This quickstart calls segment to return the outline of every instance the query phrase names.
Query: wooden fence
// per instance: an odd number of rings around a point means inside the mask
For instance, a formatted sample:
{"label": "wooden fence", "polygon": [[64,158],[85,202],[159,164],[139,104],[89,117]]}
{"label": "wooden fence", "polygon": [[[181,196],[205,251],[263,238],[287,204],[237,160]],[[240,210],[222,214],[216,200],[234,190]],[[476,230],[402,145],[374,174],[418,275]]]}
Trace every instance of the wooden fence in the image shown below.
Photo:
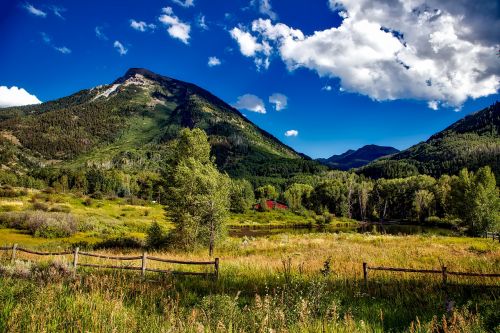
{"label": "wooden fence", "polygon": [[400,268],[390,267],[374,266],[370,266],[365,262],[363,262],[363,275],[364,281],[366,288],[368,285],[368,270],[379,271],[402,272],[416,273],[433,274],[441,274],[442,278],[443,286],[446,286],[448,277],[448,275],[459,276],[479,277],[496,278],[500,278],[500,273],[482,273],[466,272],[462,272],[448,271],[446,266],[442,266],[440,270],[428,270],[420,269]]}
{"label": "wooden fence", "polygon": [[484,235],[485,238],[493,238],[491,239],[495,240],[495,237],[500,243],[500,233],[488,232],[487,231]]}
{"label": "wooden fence", "polygon": [[[72,251],[52,252],[43,252],[26,249],[14,244],[13,246],[5,247],[0,247],[0,251],[11,251],[11,261],[14,262],[16,260],[18,251],[34,255],[45,256],[59,256],[72,255],[73,257],[72,267],[76,271],[77,267],[87,267],[98,268],[115,269],[134,270],[141,271],[141,274],[144,276],[146,272],[151,272],[164,273],[178,275],[190,275],[211,276],[216,279],[218,279],[219,273],[219,258],[217,258],[213,261],[186,261],[160,258],[158,257],[150,256],[145,252],[137,256],[115,256],[79,251],[78,247]],[[147,264],[148,261],[176,264],[191,265],[210,265],[214,267],[213,273],[181,271],[161,269],[149,268]],[[141,266],[98,265],[100,264],[79,263],[79,257],[81,256],[93,257],[97,258],[124,261],[128,261],[141,260]]]}

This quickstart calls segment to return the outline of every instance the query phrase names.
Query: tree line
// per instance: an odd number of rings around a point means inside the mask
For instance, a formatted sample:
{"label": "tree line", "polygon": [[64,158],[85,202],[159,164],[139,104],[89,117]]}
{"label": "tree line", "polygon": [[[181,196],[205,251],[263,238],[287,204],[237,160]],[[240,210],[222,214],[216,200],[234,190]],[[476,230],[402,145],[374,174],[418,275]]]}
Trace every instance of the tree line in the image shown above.
{"label": "tree line", "polygon": [[330,171],[314,174],[300,174],[290,178],[284,186],[269,184],[255,186],[246,179],[231,178],[225,173],[219,171],[212,155],[208,135],[201,129],[182,129],[172,145],[170,152],[166,157],[161,172],[143,172],[128,174],[121,170],[103,170],[98,168],[76,169],[41,168],[24,177],[0,170],[0,185],[27,185],[40,188],[49,186],[60,192],[78,192],[98,198],[104,196],[136,197],[165,205],[167,214],[175,226],[175,231],[169,234],[168,239],[161,235],[161,226],[154,224],[148,236],[156,245],[170,243],[188,247],[197,244],[207,245],[212,253],[216,242],[224,233],[224,222],[229,212],[242,213],[251,209],[259,202],[262,209],[266,209],[265,201],[269,199],[286,202],[290,209],[299,214],[313,213],[319,216],[335,216],[367,221],[380,221],[399,220],[423,223],[447,223],[462,228],[472,235],[479,235],[487,231],[499,229],[499,216],[500,202],[495,177],[490,167],[484,167],[474,172],[463,169],[456,175],[443,175],[438,178],[426,175],[418,175],[402,178],[387,179],[383,178],[374,180],[354,173],[342,171]]}

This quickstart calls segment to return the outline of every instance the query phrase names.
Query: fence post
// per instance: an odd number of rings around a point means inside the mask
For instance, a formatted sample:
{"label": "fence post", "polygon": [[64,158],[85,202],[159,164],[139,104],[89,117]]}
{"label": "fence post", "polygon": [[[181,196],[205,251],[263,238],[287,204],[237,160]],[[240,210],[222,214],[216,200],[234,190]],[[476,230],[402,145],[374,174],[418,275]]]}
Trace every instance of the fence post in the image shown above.
{"label": "fence post", "polygon": [[76,272],[78,261],[79,246],[78,248],[77,246],[74,250],[73,263],[73,267],[75,271]]}
{"label": "fence post", "polygon": [[12,253],[11,262],[14,263],[16,259],[16,252],[18,245],[19,244],[14,244],[12,247]]}
{"label": "fence post", "polygon": [[142,276],[145,276],[146,268],[147,253],[145,252],[143,252],[142,259],[142,267],[141,265]]}
{"label": "fence post", "polygon": [[368,266],[366,262],[363,262],[363,275],[365,287],[368,288]]}
{"label": "fence post", "polygon": [[447,268],[446,266],[442,266],[442,275],[443,283],[443,287],[446,288],[447,282]]}
{"label": "fence post", "polygon": [[218,280],[219,272],[219,258],[215,258],[214,265],[214,274],[215,280]]}

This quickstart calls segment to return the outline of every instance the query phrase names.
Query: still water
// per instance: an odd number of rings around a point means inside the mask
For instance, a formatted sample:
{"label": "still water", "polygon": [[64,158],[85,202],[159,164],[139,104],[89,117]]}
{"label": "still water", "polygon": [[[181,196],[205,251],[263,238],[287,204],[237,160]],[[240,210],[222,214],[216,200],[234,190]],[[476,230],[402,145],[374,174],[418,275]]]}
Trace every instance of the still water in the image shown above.
{"label": "still water", "polygon": [[356,226],[346,227],[327,226],[323,227],[295,227],[291,228],[287,227],[263,227],[259,226],[255,227],[231,227],[228,234],[232,237],[260,237],[279,234],[297,234],[320,233],[373,233],[399,235],[432,234],[430,235],[450,236],[454,235],[454,231],[448,229],[436,227],[414,225],[392,224],[364,224]]}

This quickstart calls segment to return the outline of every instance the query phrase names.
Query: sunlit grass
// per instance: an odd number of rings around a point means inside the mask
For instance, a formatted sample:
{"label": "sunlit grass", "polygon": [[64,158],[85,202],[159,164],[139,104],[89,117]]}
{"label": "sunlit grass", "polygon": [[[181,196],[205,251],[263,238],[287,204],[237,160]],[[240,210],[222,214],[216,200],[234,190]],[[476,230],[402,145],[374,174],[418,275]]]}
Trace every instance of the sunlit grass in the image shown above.
{"label": "sunlit grass", "polygon": [[[225,332],[261,331],[302,332],[355,332],[410,331],[429,332],[438,330],[446,332],[485,332],[497,326],[499,317],[495,310],[500,304],[500,280],[490,279],[449,277],[448,291],[442,290],[440,274],[430,275],[399,273],[370,272],[368,290],[364,286],[362,276],[362,261],[377,265],[438,269],[443,263],[452,271],[496,272],[500,266],[500,244],[491,240],[451,237],[398,236],[347,234],[310,234],[306,235],[281,235],[252,239],[228,239],[217,248],[216,255],[221,258],[221,273],[218,281],[201,278],[173,278],[149,272],[144,281],[139,272],[102,271],[81,268],[77,278],[32,278],[16,279],[8,277],[0,278],[0,298],[8,303],[0,324],[12,331],[45,331],[49,326],[61,331],[75,331],[86,330],[104,332],[122,331]],[[209,259],[205,248],[188,252],[171,250],[149,253],[161,257],[192,260]],[[148,267],[204,271],[213,269],[148,262]],[[80,262],[110,264],[117,264],[117,261],[80,257]],[[319,272],[327,258],[331,258],[331,270],[326,276]],[[445,306],[447,299],[452,300],[455,310],[448,313]],[[34,259],[32,255],[20,254],[19,259]],[[122,250],[102,251],[102,253],[121,254]],[[62,262],[70,265],[73,257],[69,255]],[[140,266],[140,260],[126,264]],[[130,251],[126,254],[141,253],[140,251]]]}

